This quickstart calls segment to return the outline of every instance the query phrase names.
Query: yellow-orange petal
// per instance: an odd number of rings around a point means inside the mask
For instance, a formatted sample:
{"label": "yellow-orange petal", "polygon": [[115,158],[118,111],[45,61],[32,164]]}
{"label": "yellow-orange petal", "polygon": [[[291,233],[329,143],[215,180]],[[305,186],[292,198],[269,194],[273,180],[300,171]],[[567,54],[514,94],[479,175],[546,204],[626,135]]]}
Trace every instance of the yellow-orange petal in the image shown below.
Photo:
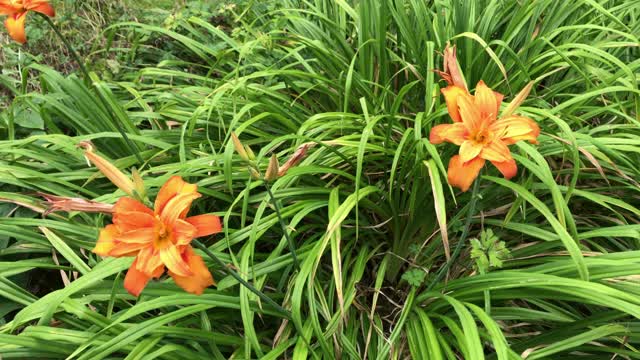
{"label": "yellow-orange petal", "polygon": [[477,157],[483,149],[484,144],[469,140],[467,140],[462,143],[459,150],[459,154],[462,162],[465,163]]}
{"label": "yellow-orange petal", "polygon": [[152,278],[136,268],[137,258],[128,270],[124,280],[124,286],[127,291],[134,296],[138,297],[148,282]]}
{"label": "yellow-orange petal", "polygon": [[468,92],[463,88],[454,85],[450,85],[443,89],[441,91],[445,98],[446,103],[448,111],[450,116],[454,122],[461,122],[462,120],[460,114],[458,105],[458,101],[461,96],[469,96]]}
{"label": "yellow-orange petal", "polygon": [[31,1],[25,0],[24,2],[24,6],[26,9],[41,13],[50,17],[54,17],[55,15],[55,9],[46,1]]}
{"label": "yellow-orange petal", "polygon": [[141,243],[128,243],[120,242],[116,241],[116,246],[109,252],[109,256],[116,257],[123,257],[136,256],[140,250],[148,246],[148,245]]}
{"label": "yellow-orange petal", "polygon": [[222,226],[221,221],[219,217],[214,215],[205,214],[186,218],[186,221],[195,227],[197,231],[194,237],[195,238],[211,235],[222,231]]}
{"label": "yellow-orange petal", "polygon": [[450,159],[448,170],[448,180],[451,185],[459,188],[463,191],[466,192],[477,177],[482,167],[484,166],[485,160],[479,157],[477,157],[466,163],[462,162],[460,156],[456,155]]}
{"label": "yellow-orange petal", "polygon": [[161,220],[166,224],[171,224],[177,220],[184,218],[190,207],[193,201],[201,196],[199,193],[195,192],[196,193],[186,193],[177,195],[172,198],[167,202],[162,211],[160,215]]}
{"label": "yellow-orange petal", "polygon": [[536,122],[526,117],[516,115],[512,115],[500,119],[491,125],[490,129],[495,135],[497,137],[503,140],[508,145],[516,143],[517,141],[526,140],[532,143],[537,143],[537,138],[540,133],[540,129]]}
{"label": "yellow-orange petal", "polygon": [[131,244],[142,244],[151,245],[158,238],[158,234],[154,228],[140,228],[125,232],[121,232],[115,239],[119,242]]}
{"label": "yellow-orange petal", "polygon": [[445,124],[437,125],[432,128],[430,132],[430,142],[433,144],[439,144],[443,142],[450,142],[459,146],[464,142],[468,132],[465,126],[461,123],[454,123],[452,124]]}
{"label": "yellow-orange petal", "polygon": [[183,180],[180,176],[172,176],[162,187],[159,192],[157,196],[155,201],[154,208],[156,214],[161,214],[169,201],[176,196],[182,194],[192,194],[197,193],[197,185],[188,183]]}
{"label": "yellow-orange petal", "polygon": [[161,226],[159,220],[154,216],[146,213],[138,212],[115,212],[113,215],[113,222],[118,228],[122,233],[126,232],[143,229],[152,229]]}
{"label": "yellow-orange petal", "polygon": [[497,117],[497,113],[496,108],[497,100],[495,95],[493,91],[481,80],[477,84],[475,91],[474,103],[478,109],[481,118],[485,119],[489,119],[489,122],[493,122]]}
{"label": "yellow-orange petal", "polygon": [[151,278],[157,278],[162,275],[164,271],[164,267],[160,266],[155,269],[148,274],[138,270],[138,259],[136,258],[133,262],[127,273],[125,277],[124,284],[125,289],[131,294],[138,297]]}
{"label": "yellow-orange petal", "polygon": [[193,274],[189,266],[182,257],[178,246],[171,245],[159,250],[159,254],[161,259],[164,264],[170,271],[179,276],[192,276]]}
{"label": "yellow-orange petal", "polygon": [[496,161],[500,162],[510,160],[512,157],[509,149],[503,141],[499,139],[494,139],[493,141],[485,145],[480,155],[483,159],[491,161]]}
{"label": "yellow-orange petal", "polygon": [[473,133],[474,132],[480,130],[483,124],[483,119],[480,115],[480,112],[478,108],[475,104],[473,99],[469,96],[459,96],[458,105],[462,122],[468,131]]}
{"label": "yellow-orange petal", "polygon": [[115,241],[115,237],[119,235],[117,227],[111,224],[107,226],[101,230],[96,245],[92,251],[96,254],[103,256],[108,256],[110,252],[116,245]]}
{"label": "yellow-orange petal", "polygon": [[12,15],[16,13],[21,12],[22,8],[18,5],[14,5],[5,1],[0,1],[0,15]]}
{"label": "yellow-orange petal", "polygon": [[195,238],[198,231],[196,227],[190,223],[184,220],[178,219],[173,224],[173,235],[175,240],[175,244],[180,245],[188,245],[194,237]]}
{"label": "yellow-orange petal", "polygon": [[494,91],[494,94],[496,98],[496,114],[500,114],[500,107],[502,102],[504,98],[504,95],[496,91]]}
{"label": "yellow-orange petal", "polygon": [[514,159],[512,159],[502,162],[498,162],[492,161],[492,163],[502,174],[506,179],[510,179],[513,177],[517,174],[517,165]]}
{"label": "yellow-orange petal", "polygon": [[194,294],[201,295],[205,288],[215,284],[214,280],[209,270],[206,266],[203,260],[199,255],[195,254],[194,250],[189,245],[182,256],[185,261],[193,272],[193,275],[189,276],[181,276],[176,274],[171,271],[168,272],[170,276],[174,279],[175,283],[186,291]]}
{"label": "yellow-orange petal", "polygon": [[140,202],[132,198],[126,197],[121,197],[114,206],[114,213],[123,212],[140,212],[149,214],[154,216],[154,212],[146,206]]}
{"label": "yellow-orange petal", "polygon": [[26,12],[22,12],[9,15],[5,21],[5,25],[11,38],[17,42],[23,44],[27,41],[26,37],[25,28]]}
{"label": "yellow-orange petal", "polygon": [[147,246],[139,251],[136,258],[137,260],[136,266],[137,270],[147,274],[152,274],[154,270],[163,265],[163,263],[160,257],[159,252],[152,246]]}

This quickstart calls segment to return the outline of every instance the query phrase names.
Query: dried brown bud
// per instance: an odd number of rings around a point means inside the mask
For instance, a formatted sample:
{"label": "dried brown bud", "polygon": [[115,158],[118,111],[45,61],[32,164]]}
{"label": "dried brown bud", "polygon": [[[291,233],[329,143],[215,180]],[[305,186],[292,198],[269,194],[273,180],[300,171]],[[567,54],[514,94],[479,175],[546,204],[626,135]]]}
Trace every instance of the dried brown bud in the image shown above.
{"label": "dried brown bud", "polygon": [[284,176],[290,168],[295,166],[299,164],[303,160],[306,155],[308,150],[316,146],[316,143],[305,143],[298,147],[292,156],[279,168],[278,172],[278,176]]}
{"label": "dried brown bud", "polygon": [[70,212],[75,211],[98,213],[109,213],[113,212],[113,205],[84,199],[59,196],[43,193],[38,193],[46,200],[47,210],[43,213],[46,215],[58,211]]}
{"label": "dried brown bud", "polygon": [[457,52],[455,46],[451,47],[449,43],[447,43],[444,52],[443,71],[436,71],[449,85],[453,85],[464,89],[468,91],[467,85],[458,64],[457,59]]}

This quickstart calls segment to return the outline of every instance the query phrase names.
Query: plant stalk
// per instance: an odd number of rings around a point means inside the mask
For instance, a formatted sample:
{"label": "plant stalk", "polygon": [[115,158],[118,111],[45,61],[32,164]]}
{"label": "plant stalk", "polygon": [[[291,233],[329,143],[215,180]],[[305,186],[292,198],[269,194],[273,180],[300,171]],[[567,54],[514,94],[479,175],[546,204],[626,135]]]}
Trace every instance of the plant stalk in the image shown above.
{"label": "plant stalk", "polygon": [[450,259],[438,272],[427,288],[429,292],[445,275],[459,256],[470,230],[472,218],[475,214],[478,196],[479,188],[480,176],[474,181],[474,183],[471,198],[462,233],[459,239],[455,249]]}
{"label": "plant stalk", "polygon": [[227,267],[225,263],[221,260],[202,243],[195,239],[192,240],[192,244],[202,251],[208,256],[226,273],[230,275],[240,283],[248,289],[255,294],[261,299],[272,306],[284,315],[287,319],[292,319],[290,312],[285,309],[280,305],[242,278],[239,274],[232,270]]}
{"label": "plant stalk", "polygon": [[300,265],[297,256],[295,246],[288,233],[287,228],[282,217],[279,205],[267,181],[265,181],[264,184],[271,201],[274,206],[276,214],[282,229],[284,235],[288,243],[289,249],[291,253],[293,260],[294,266],[298,269],[300,269]]}
{"label": "plant stalk", "polygon": [[[90,84],[90,76],[88,71],[78,54],[70,43],[50,18],[44,14],[38,13],[41,17],[43,17],[48,24],[53,30],[65,46],[78,65],[83,75],[86,86]],[[100,92],[96,90],[96,93],[102,104],[105,108],[122,137],[141,166],[144,165],[144,161],[140,155],[137,149],[124,130],[124,129],[113,113],[109,105]]]}

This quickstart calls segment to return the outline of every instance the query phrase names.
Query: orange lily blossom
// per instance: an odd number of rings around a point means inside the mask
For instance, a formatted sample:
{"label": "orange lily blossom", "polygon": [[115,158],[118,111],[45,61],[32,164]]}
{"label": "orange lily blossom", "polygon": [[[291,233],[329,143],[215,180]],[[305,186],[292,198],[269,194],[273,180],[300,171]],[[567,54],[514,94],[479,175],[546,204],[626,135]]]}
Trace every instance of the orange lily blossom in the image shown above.
{"label": "orange lily blossom", "polygon": [[10,36],[16,41],[23,44],[26,42],[25,25],[26,16],[29,11],[35,11],[51,17],[55,17],[55,9],[45,0],[0,0],[0,15],[9,15],[5,21],[5,26],[7,29]]}
{"label": "orange lily blossom", "polygon": [[125,289],[134,296],[138,296],[151,278],[159,278],[168,267],[168,273],[178,285],[188,292],[201,295],[205,288],[214,284],[213,278],[201,257],[197,255],[190,244],[192,239],[220,232],[222,228],[219,217],[211,215],[186,216],[193,201],[201,196],[197,191],[197,185],[188,183],[178,176],[172,176],[161,188],[156,198],[153,210],[138,201],[128,197],[122,197],[116,203],[113,209],[113,223],[101,230],[99,238],[93,252],[100,255],[117,257],[135,256],[135,259],[127,273],[124,282]]}
{"label": "orange lily blossom", "polygon": [[508,146],[522,140],[526,140],[536,144],[540,131],[538,125],[532,120],[524,116],[512,115],[514,109],[528,94],[529,86],[524,89],[504,113],[502,117],[497,116],[503,98],[502,94],[492,91],[482,80],[477,84],[474,97],[464,88],[449,81],[449,86],[442,90],[453,124],[443,124],[433,127],[430,133],[430,143],[435,144],[449,142],[460,146],[459,155],[455,155],[450,159],[448,171],[448,179],[450,184],[466,192],[477,177],[486,160],[490,161],[502,173],[505,178],[509,179],[517,174],[517,165],[512,157]]}

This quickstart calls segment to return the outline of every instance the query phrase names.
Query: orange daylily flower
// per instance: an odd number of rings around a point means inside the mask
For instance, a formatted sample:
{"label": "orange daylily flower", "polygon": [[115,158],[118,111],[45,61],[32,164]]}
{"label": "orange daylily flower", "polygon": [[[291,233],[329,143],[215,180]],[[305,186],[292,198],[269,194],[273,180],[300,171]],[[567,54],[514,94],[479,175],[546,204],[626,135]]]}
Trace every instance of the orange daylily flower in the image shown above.
{"label": "orange daylily flower", "polygon": [[26,17],[29,11],[35,11],[51,17],[55,17],[55,9],[49,4],[47,0],[0,0],[0,15],[9,15],[5,21],[5,26],[7,29],[10,36],[16,41],[23,44],[26,42],[25,25]]}
{"label": "orange daylily flower", "polygon": [[100,255],[117,257],[128,256],[136,257],[125,278],[124,285],[129,293],[138,296],[151,278],[159,278],[168,268],[168,273],[178,285],[188,292],[201,295],[205,288],[214,284],[213,278],[201,257],[197,255],[190,244],[192,239],[220,232],[222,228],[219,217],[212,215],[202,215],[187,217],[192,201],[202,196],[197,191],[197,185],[188,183],[178,176],[173,176],[163,185],[156,198],[153,210],[138,201],[128,197],[119,198],[113,209],[113,223],[101,230],[99,238],[93,252]]}
{"label": "orange daylily flower", "polygon": [[460,146],[459,154],[452,157],[449,163],[448,178],[450,184],[459,188],[463,191],[467,191],[478,175],[486,160],[490,161],[502,173],[505,178],[509,179],[517,174],[517,166],[507,146],[522,140],[526,140],[536,144],[540,131],[538,125],[529,118],[512,114],[519,102],[523,102],[531,86],[527,86],[510,106],[502,117],[498,117],[499,109],[504,95],[493,91],[481,81],[476,85],[475,96],[469,94],[466,89],[451,83],[448,87],[442,90],[453,124],[443,124],[433,127],[430,134],[430,142],[434,144],[449,142]]}

